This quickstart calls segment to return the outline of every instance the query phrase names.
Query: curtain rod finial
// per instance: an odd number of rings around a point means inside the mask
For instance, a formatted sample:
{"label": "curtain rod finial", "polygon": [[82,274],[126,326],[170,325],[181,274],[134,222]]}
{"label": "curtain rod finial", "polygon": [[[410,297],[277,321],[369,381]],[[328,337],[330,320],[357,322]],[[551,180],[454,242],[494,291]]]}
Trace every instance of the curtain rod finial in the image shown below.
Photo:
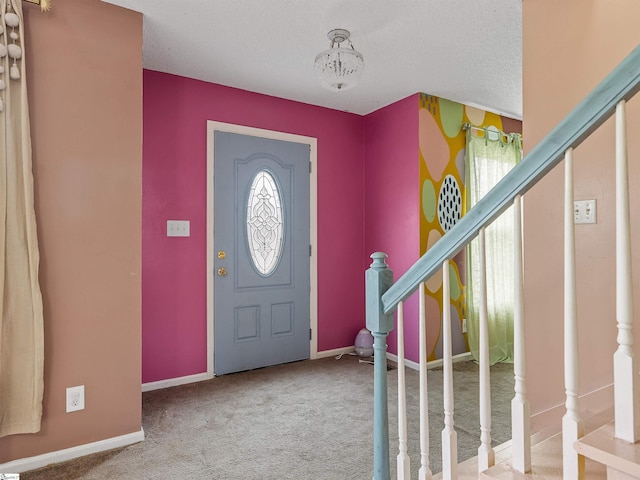
{"label": "curtain rod finial", "polygon": [[22,0],[24,1],[35,5],[39,5],[42,12],[47,12],[51,10],[52,6],[52,0]]}

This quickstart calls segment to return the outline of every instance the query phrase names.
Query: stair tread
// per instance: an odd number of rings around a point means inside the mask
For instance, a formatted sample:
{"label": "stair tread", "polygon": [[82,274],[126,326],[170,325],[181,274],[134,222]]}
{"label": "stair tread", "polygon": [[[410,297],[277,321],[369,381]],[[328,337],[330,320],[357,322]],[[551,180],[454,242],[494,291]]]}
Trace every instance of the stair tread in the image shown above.
{"label": "stair tread", "polygon": [[[557,434],[532,446],[532,471],[525,474],[513,469],[510,460],[504,461],[485,471],[480,473],[479,477],[483,479],[504,480],[558,480],[562,479],[562,434]],[[585,463],[585,478],[592,480],[602,480],[606,479],[606,470],[604,466],[596,462],[587,459]]]}
{"label": "stair tread", "polygon": [[640,477],[640,444],[634,444],[615,438],[614,434],[615,430],[613,422],[610,422],[579,439],[575,444],[574,447],[578,453],[610,467],[636,477]]}
{"label": "stair tread", "polygon": [[555,465],[536,465],[532,471],[525,474],[517,471],[512,468],[511,464],[507,462],[499,464],[481,473],[481,478],[504,480],[523,480],[527,479],[544,480],[558,479],[562,478],[562,468],[557,465],[557,461]]}

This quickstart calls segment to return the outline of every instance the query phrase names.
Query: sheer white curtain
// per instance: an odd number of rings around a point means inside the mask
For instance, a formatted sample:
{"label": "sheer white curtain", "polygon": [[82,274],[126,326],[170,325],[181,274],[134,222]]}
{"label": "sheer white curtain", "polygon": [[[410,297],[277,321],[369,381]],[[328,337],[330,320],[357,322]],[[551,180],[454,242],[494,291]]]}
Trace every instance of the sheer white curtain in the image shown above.
{"label": "sheer white curtain", "polygon": [[[513,237],[514,226],[513,209],[509,209],[485,230],[487,292],[487,303],[489,327],[490,355],[490,363],[505,362],[513,362],[513,316],[514,304],[513,289],[514,281],[513,264],[514,260]],[[467,209],[471,208],[520,161],[522,154],[521,136],[517,134],[506,134],[492,130],[469,127],[467,131],[466,169],[467,201]],[[479,333],[477,299],[479,294],[477,278],[481,275],[478,266],[478,243],[476,238],[467,248],[467,320],[469,347],[474,358],[478,361],[479,341]]]}
{"label": "sheer white curtain", "polygon": [[0,133],[0,437],[20,433],[31,433],[39,431],[42,412],[43,380],[43,325],[42,302],[38,279],[39,255],[37,241],[31,156],[31,145],[24,52],[24,25],[21,0],[0,0]]}

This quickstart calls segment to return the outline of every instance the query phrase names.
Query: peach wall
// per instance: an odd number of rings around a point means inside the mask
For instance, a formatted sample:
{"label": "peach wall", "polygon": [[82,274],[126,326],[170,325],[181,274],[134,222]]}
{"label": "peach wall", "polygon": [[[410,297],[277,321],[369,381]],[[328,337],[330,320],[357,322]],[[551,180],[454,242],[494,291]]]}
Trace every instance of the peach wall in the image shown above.
{"label": "peach wall", "polygon": [[[364,326],[364,213],[363,118],[357,115],[309,105],[145,69],[144,76],[143,290],[143,383],[206,372],[206,121],[212,120],[314,137],[318,139],[317,179],[318,185],[318,352],[351,346],[359,329]],[[168,219],[190,220],[191,236],[187,238],[166,238],[166,223]]]}
{"label": "peach wall", "polygon": [[[551,0],[537,0],[523,2],[524,104],[524,145],[528,151],[559,121],[640,42],[637,20],[640,16],[640,4],[634,0],[566,0],[562,2]],[[615,239],[614,154],[614,124],[610,121],[574,153],[575,199],[597,199],[597,225],[580,225],[576,226],[577,284],[581,373],[580,378],[580,393],[585,394],[612,383],[612,355],[616,346],[615,296],[615,259],[613,250]],[[562,358],[563,329],[562,210],[563,168],[562,164],[530,191],[524,201],[525,259],[525,304],[528,392],[534,414],[558,405],[564,401]],[[640,188],[640,138],[632,134],[640,128],[640,99],[634,99],[629,106],[628,129],[630,134],[629,157],[629,174],[631,189],[632,240],[634,277],[635,317],[639,314],[640,252],[637,248],[639,235]]]}
{"label": "peach wall", "polygon": [[[95,0],[66,0],[55,3],[51,13],[41,14],[37,8],[25,4],[27,61],[38,233],[41,256],[40,279],[44,303],[45,349],[45,385],[42,429],[36,434],[10,436],[0,439],[0,463],[139,431],[141,427],[140,352],[141,310],[141,220],[142,20],[141,15]],[[65,414],[65,387],[85,384],[86,410]]]}

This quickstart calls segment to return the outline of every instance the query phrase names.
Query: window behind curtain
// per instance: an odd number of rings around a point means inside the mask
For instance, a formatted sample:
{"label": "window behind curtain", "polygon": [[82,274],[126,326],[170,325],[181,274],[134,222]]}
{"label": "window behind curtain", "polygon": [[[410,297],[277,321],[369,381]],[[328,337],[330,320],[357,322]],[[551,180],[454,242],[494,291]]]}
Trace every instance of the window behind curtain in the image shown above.
{"label": "window behind curtain", "polygon": [[[513,233],[514,229],[513,208],[509,208],[485,230],[488,324],[489,322],[490,364],[501,362],[513,363],[513,358],[514,264]],[[521,138],[519,134],[503,134],[494,130],[471,127],[467,129],[466,169],[467,201],[467,211],[471,208],[503,178],[522,158]],[[477,238],[467,248],[467,320],[469,347],[474,358],[478,360],[479,344],[478,279],[480,274],[478,258],[480,253]]]}

